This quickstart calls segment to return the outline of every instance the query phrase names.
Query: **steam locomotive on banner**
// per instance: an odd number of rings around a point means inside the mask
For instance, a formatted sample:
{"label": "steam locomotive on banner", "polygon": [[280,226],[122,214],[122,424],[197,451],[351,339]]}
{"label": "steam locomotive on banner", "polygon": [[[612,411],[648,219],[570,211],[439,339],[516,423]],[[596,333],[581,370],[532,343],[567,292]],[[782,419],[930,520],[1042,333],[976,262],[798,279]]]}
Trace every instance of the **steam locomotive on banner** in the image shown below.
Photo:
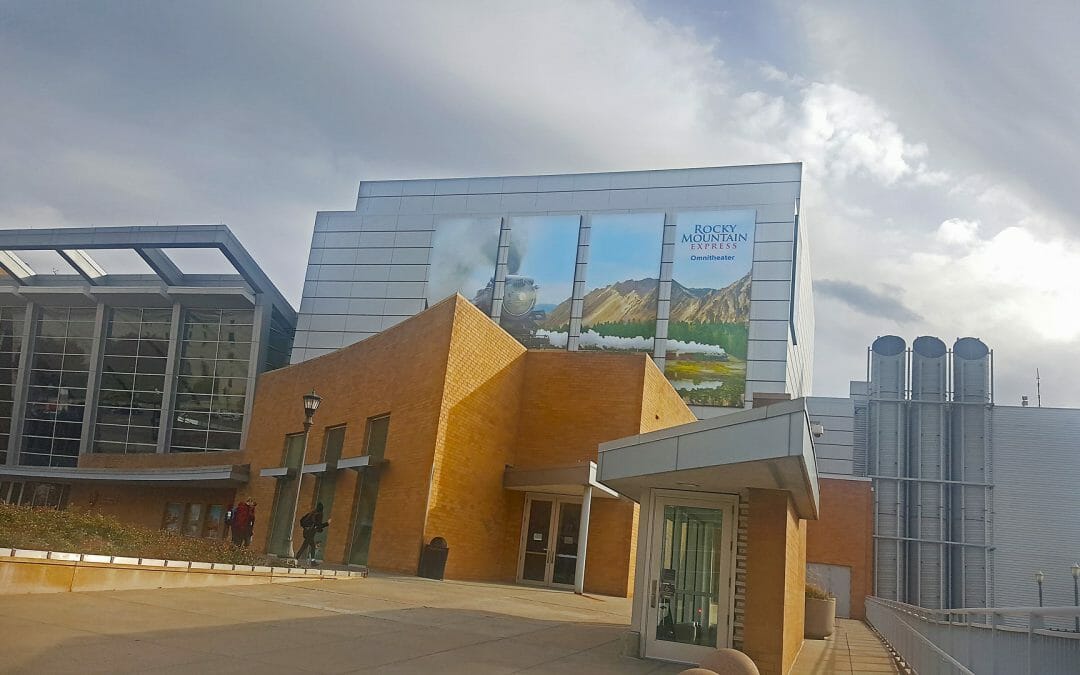
{"label": "steam locomotive on banner", "polygon": [[[537,332],[547,315],[546,311],[534,309],[536,305],[538,286],[533,278],[519,275],[506,275],[502,305],[499,320],[502,327],[517,338],[526,348],[542,348],[551,346],[546,338],[537,336]],[[483,288],[478,291],[471,302],[491,317],[494,292],[494,278]]]}

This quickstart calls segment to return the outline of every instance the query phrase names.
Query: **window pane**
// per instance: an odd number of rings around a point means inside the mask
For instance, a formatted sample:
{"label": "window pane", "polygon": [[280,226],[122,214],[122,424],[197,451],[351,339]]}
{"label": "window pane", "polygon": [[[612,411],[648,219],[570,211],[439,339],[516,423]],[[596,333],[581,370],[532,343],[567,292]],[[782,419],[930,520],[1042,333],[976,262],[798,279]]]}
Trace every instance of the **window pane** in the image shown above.
{"label": "window pane", "polygon": [[211,341],[185,341],[182,346],[182,357],[189,358],[214,359],[217,357],[218,343]]}
{"label": "window pane", "polygon": [[134,357],[122,356],[115,356],[107,355],[104,359],[103,369],[107,372],[131,373],[135,372],[136,359]]}
{"label": "window pane", "polygon": [[251,347],[250,343],[242,342],[222,342],[220,345],[217,358],[222,359],[235,359],[246,360],[249,358]]}
{"label": "window pane", "polygon": [[214,387],[214,378],[204,377],[181,376],[177,378],[177,393],[212,394]]}
{"label": "window pane", "polygon": [[215,375],[219,378],[246,378],[248,373],[248,361],[224,360],[217,360]]}
{"label": "window pane", "polygon": [[182,358],[179,364],[179,373],[183,375],[208,376],[213,376],[215,363],[213,359],[196,359]]}
{"label": "window pane", "polygon": [[147,339],[167,340],[169,336],[171,325],[170,323],[142,323],[140,334],[142,338]]}
{"label": "window pane", "polygon": [[64,356],[63,365],[63,369],[69,371],[77,371],[88,372],[90,367],[88,354],[82,353],[73,353],[69,350]]}
{"label": "window pane", "polygon": [[244,395],[246,391],[247,382],[246,378],[234,378],[222,379],[220,378],[215,380],[214,393],[222,395]]}
{"label": "window pane", "polygon": [[[109,355],[126,356],[135,356],[138,352],[138,339],[123,339],[107,338],[105,342],[105,354]],[[134,337],[137,337],[137,333],[135,333]]]}
{"label": "window pane", "polygon": [[208,448],[223,450],[234,450],[240,447],[241,434],[237,433],[215,432],[210,432],[207,443]]}
{"label": "window pane", "polygon": [[212,413],[210,416],[210,429],[214,431],[227,431],[239,433],[242,429],[242,415],[226,413]]}
{"label": "window pane", "polygon": [[163,358],[157,358],[141,356],[136,361],[136,372],[143,374],[153,374],[162,375],[166,372],[167,359]]}

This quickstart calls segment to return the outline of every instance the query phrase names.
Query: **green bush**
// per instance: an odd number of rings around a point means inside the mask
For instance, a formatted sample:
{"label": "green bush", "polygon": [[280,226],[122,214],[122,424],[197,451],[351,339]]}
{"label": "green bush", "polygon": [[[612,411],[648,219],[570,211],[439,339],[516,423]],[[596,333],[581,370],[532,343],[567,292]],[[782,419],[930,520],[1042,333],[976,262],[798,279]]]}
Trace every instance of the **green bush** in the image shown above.
{"label": "green bush", "polygon": [[61,511],[0,503],[0,548],[17,548],[131,557],[254,565],[267,563],[265,557],[221,539],[197,539],[162,530],[155,530],[121,522],[113,517],[71,509]]}

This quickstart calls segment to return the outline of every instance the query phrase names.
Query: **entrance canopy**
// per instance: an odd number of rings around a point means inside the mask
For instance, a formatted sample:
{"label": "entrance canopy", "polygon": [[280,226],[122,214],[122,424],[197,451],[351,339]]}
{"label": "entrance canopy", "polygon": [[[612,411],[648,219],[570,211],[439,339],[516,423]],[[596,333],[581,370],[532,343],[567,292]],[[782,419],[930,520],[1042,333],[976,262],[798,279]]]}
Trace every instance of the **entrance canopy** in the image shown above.
{"label": "entrance canopy", "polygon": [[593,496],[601,498],[618,498],[617,492],[597,481],[597,463],[591,462],[568,467],[559,467],[532,469],[519,469],[508,467],[504,473],[503,483],[504,489],[566,495],[583,495],[587,486],[594,488]]}
{"label": "entrance canopy", "polygon": [[795,399],[601,444],[599,449],[597,478],[604,484],[639,503],[651,488],[727,493],[736,493],[747,487],[789,491],[800,519],[818,519],[819,491],[812,435],[803,399]]}

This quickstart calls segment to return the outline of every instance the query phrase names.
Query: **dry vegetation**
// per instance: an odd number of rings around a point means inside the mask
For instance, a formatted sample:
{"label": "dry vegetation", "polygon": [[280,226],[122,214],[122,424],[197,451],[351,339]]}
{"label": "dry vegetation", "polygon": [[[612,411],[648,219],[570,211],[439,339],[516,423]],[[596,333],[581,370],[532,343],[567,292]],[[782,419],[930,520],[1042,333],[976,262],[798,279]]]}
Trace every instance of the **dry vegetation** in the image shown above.
{"label": "dry vegetation", "polygon": [[112,517],[70,509],[61,511],[0,503],[0,548],[14,548],[162,559],[241,564],[266,564],[263,556],[220,539],[196,539],[161,530],[154,530],[124,523]]}

